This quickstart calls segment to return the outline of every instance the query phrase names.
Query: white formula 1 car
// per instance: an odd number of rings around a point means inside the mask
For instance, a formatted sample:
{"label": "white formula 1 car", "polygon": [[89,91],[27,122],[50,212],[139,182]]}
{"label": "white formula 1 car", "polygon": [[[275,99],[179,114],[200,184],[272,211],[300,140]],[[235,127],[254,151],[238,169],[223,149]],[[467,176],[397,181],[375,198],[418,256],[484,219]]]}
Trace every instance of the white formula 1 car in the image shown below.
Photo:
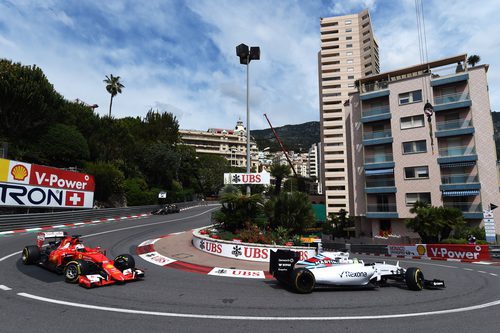
{"label": "white formula 1 car", "polygon": [[323,252],[307,260],[299,261],[299,253],[287,250],[271,251],[270,260],[270,273],[281,283],[300,293],[309,293],[319,287],[374,287],[387,284],[388,280],[403,283],[411,290],[419,291],[424,288],[431,289],[445,288],[444,280],[425,280],[422,272],[419,268],[411,267],[406,269],[399,266],[399,262],[395,265],[383,263],[365,263],[361,260],[349,258],[348,252]]}

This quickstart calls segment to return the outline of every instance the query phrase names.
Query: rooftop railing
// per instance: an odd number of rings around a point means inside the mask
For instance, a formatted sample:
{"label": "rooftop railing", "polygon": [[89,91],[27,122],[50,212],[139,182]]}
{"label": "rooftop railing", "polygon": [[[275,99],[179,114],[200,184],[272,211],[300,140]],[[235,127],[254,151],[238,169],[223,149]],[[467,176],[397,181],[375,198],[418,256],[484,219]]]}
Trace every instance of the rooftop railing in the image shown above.
{"label": "rooftop railing", "polygon": [[384,81],[380,81],[382,82],[378,82],[366,84],[362,84],[361,87],[361,93],[365,93],[372,92],[380,90],[387,89],[388,87],[388,82]]}

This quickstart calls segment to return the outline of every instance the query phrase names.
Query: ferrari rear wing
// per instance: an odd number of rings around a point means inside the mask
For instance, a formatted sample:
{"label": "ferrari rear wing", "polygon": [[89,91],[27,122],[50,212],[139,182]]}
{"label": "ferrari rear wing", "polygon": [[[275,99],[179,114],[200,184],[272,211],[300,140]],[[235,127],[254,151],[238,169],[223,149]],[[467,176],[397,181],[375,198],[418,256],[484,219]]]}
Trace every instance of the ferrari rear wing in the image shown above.
{"label": "ferrari rear wing", "polygon": [[37,235],[37,245],[40,249],[41,248],[46,238],[63,238],[67,236],[67,233],[63,231],[53,231],[51,232],[39,232]]}

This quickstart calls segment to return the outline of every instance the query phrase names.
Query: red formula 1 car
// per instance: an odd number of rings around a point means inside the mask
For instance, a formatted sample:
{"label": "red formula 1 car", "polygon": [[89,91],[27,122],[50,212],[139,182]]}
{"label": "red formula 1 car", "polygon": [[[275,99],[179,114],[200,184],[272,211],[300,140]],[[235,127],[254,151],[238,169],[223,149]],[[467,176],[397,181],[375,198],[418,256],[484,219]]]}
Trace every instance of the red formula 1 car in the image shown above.
{"label": "red formula 1 car", "polygon": [[[106,257],[105,252],[98,247],[94,248],[85,247],[78,236],[69,236],[64,232],[40,232],[37,236],[37,245],[30,245],[25,247],[22,252],[22,260],[25,265],[36,264],[65,276],[65,281],[71,283],[78,283],[82,286],[89,288],[93,287],[138,280],[144,278],[144,272],[136,268],[134,259],[131,255],[125,254],[120,255],[111,260]],[[48,237],[50,239],[46,244],[45,242]]]}

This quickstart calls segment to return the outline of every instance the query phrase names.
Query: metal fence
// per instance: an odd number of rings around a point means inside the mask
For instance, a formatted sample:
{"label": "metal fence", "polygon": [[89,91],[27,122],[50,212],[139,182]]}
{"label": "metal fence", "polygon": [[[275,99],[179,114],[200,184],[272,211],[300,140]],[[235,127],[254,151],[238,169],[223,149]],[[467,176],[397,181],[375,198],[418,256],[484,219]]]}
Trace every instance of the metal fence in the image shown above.
{"label": "metal fence", "polygon": [[[55,225],[68,224],[88,221],[98,219],[119,217],[149,213],[162,205],[151,205],[149,206],[139,206],[120,208],[87,209],[83,210],[77,210],[60,212],[28,214],[18,214],[0,215],[0,231],[6,231]],[[201,204],[197,201],[190,202],[176,203],[180,209]]]}

